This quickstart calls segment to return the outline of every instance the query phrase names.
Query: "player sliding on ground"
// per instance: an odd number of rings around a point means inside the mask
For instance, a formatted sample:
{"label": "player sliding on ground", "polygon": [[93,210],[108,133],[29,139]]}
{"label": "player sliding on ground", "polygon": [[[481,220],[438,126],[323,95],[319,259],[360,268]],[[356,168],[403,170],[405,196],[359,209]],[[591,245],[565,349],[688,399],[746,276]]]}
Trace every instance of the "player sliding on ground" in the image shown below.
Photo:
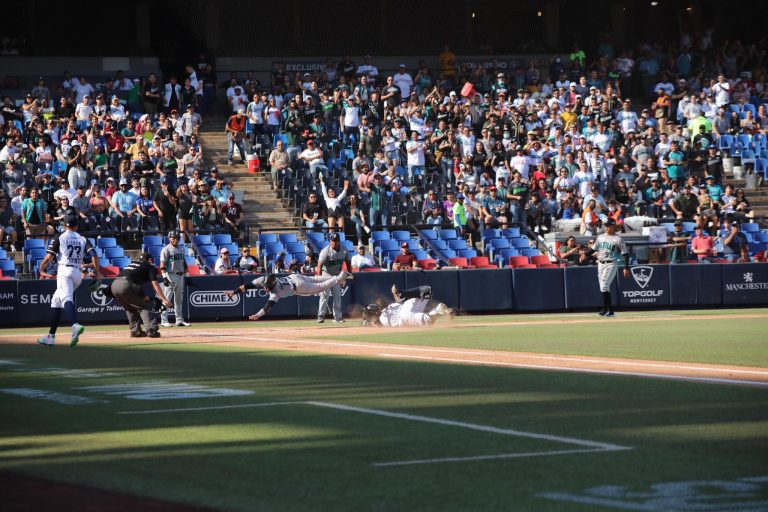
{"label": "player sliding on ground", "polygon": [[355,278],[350,272],[342,271],[338,276],[312,276],[296,274],[280,277],[270,274],[257,278],[249,284],[244,284],[230,292],[225,293],[230,298],[238,293],[242,293],[250,289],[262,288],[269,293],[267,302],[261,310],[247,318],[251,320],[258,320],[263,316],[281,299],[295,295],[302,296],[309,296],[316,295],[338,285],[345,286],[347,281]]}
{"label": "player sliding on ground", "polygon": [[392,286],[392,291],[395,302],[389,305],[382,299],[377,300],[376,303],[367,305],[362,313],[362,326],[381,326],[390,327],[431,325],[438,317],[443,316],[454,317],[455,311],[432,297],[432,291],[430,286],[423,286],[399,291],[396,286]]}

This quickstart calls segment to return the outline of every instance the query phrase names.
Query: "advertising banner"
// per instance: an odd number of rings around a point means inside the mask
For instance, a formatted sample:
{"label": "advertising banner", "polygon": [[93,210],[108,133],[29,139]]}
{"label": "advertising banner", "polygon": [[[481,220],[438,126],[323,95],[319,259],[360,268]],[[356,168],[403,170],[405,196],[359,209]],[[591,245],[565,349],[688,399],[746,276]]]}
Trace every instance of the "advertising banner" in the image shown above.
{"label": "advertising banner", "polygon": [[[105,295],[99,291],[92,292],[87,288],[94,281],[91,279],[84,279],[82,283],[75,292],[74,296],[78,319],[82,324],[127,321],[127,317],[124,310],[114,298]],[[113,279],[102,279],[102,283],[108,285],[112,283]]]}
{"label": "advertising banner", "polygon": [[628,279],[623,277],[623,269],[620,268],[616,279],[619,287],[619,307],[664,307],[670,305],[670,290],[669,265],[637,265],[630,268],[631,275]]}
{"label": "advertising banner", "polygon": [[545,311],[560,310],[565,307],[563,269],[513,269],[513,283],[515,299],[517,310],[524,311]]}
{"label": "advertising banner", "polygon": [[0,326],[15,326],[18,320],[17,316],[18,312],[18,299],[17,280],[2,280],[0,283]]}
{"label": "advertising banner", "polygon": [[231,276],[196,276],[190,277],[190,281],[186,288],[188,308],[188,318],[193,321],[205,319],[209,320],[230,319],[241,319],[243,316],[242,293],[229,298],[224,293],[233,290],[243,283],[239,274]]}
{"label": "advertising banner", "polygon": [[760,305],[764,306],[768,305],[768,265],[761,263],[746,263],[744,264],[734,264],[722,265],[723,304],[731,305],[742,304]]}
{"label": "advertising banner", "polygon": [[52,297],[56,289],[56,280],[18,280],[18,311],[17,316],[19,325],[41,325],[49,322],[51,317],[50,308]]}

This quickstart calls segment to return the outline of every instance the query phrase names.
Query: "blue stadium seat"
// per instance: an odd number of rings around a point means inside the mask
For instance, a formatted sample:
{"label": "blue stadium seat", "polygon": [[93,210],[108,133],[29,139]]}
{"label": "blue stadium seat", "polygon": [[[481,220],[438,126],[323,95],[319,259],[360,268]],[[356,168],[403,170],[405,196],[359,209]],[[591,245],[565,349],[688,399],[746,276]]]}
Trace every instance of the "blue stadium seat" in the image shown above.
{"label": "blue stadium seat", "polygon": [[502,233],[504,237],[509,238],[517,238],[521,236],[520,228],[518,227],[512,227],[510,228],[505,228]]}
{"label": "blue stadium seat", "polygon": [[371,243],[382,240],[387,240],[391,238],[390,232],[386,231],[372,231],[370,241],[371,239]]}
{"label": "blue stadium seat", "polygon": [[292,243],[298,242],[298,238],[296,233],[282,233],[280,234],[279,235],[279,241],[287,246],[287,244]]}
{"label": "blue stadium seat", "polygon": [[[185,256],[185,261],[188,266],[193,265],[197,265],[198,262],[197,262],[196,258],[195,258],[191,256]],[[159,256],[158,258],[155,258],[155,262],[159,264],[158,260]]]}
{"label": "blue stadium seat", "polygon": [[458,237],[456,230],[452,229],[442,229],[439,234],[439,237],[444,240],[450,240],[457,239]]}
{"label": "blue stadium seat", "polygon": [[219,246],[232,243],[232,239],[230,234],[226,233],[222,233],[218,234],[213,234],[213,244]]}
{"label": "blue stadium seat", "polygon": [[449,243],[448,241],[449,248],[458,251],[468,248],[467,243],[464,239],[459,238],[461,239],[449,240]]}
{"label": "blue stadium seat", "polygon": [[[408,245],[409,251],[413,251],[420,248],[420,244],[418,239],[412,239],[405,241]],[[399,242],[401,244],[404,242]]]}
{"label": "blue stadium seat", "polygon": [[268,243],[279,242],[277,234],[273,233],[259,233],[258,238],[258,243],[260,247]]}
{"label": "blue stadium seat", "polygon": [[116,266],[122,269],[126,266],[131,263],[131,262],[130,258],[126,257],[122,257],[114,258],[110,260],[111,262],[111,266]]}
{"label": "blue stadium seat", "polygon": [[411,236],[409,231],[403,230],[397,230],[392,232],[392,238],[399,241],[406,241],[410,240]]}
{"label": "blue stadium seat", "polygon": [[150,246],[163,245],[163,241],[161,236],[157,235],[144,235],[142,243],[144,247]]}
{"label": "blue stadium seat", "polygon": [[494,263],[498,265],[501,262],[504,266],[508,262],[510,257],[521,255],[520,254],[517,249],[511,248],[504,248],[499,251],[494,255],[493,259]]}
{"label": "blue stadium seat", "polygon": [[423,249],[416,249],[412,251],[418,260],[423,260],[428,258],[429,257],[427,251]]}
{"label": "blue stadium seat", "polygon": [[419,232],[422,237],[427,239],[428,240],[434,240],[439,239],[439,232],[435,230],[422,230]]}
{"label": "blue stadium seat", "polygon": [[482,233],[482,239],[485,241],[501,238],[502,236],[502,229],[484,229]]}
{"label": "blue stadium seat", "polygon": [[[36,247],[28,250],[26,254],[26,261],[30,261],[43,258],[48,250],[44,248]],[[5,259],[6,255],[4,254],[1,259]],[[5,251],[2,252],[5,253]]]}
{"label": "blue stadium seat", "polygon": [[539,250],[538,249],[530,248],[525,248],[520,251],[520,255],[529,257],[536,256],[540,255],[541,254]]}
{"label": "blue stadium seat", "polygon": [[124,252],[123,248],[119,246],[113,247],[107,247],[104,249],[105,253],[105,257],[109,258],[111,260],[115,258],[122,257],[124,256]]}
{"label": "blue stadium seat", "polygon": [[462,249],[457,251],[459,257],[461,257],[469,259],[477,256],[478,255],[476,250],[474,249],[469,248],[465,249]]}
{"label": "blue stadium seat", "polygon": [[760,232],[760,228],[758,224],[754,223],[742,223],[741,226],[741,230],[746,233],[755,233]]}
{"label": "blue stadium seat", "polygon": [[0,248],[0,259],[7,259],[7,253],[5,249]]}
{"label": "blue stadium seat", "polygon": [[97,239],[97,246],[105,249],[111,247],[115,247],[117,246],[117,242],[115,238],[111,237],[101,237]]}
{"label": "blue stadium seat", "polygon": [[16,273],[17,273],[14,261],[9,259],[0,260],[0,270],[3,276],[12,277],[16,277]]}
{"label": "blue stadium seat", "polygon": [[374,245],[374,255],[379,255],[383,252],[388,251],[399,251],[399,242],[396,240],[386,239],[376,242]]}
{"label": "blue stadium seat", "polygon": [[305,246],[303,242],[293,241],[291,242],[283,242],[285,246],[285,251],[289,253],[293,253],[304,252]]}
{"label": "blue stadium seat", "polygon": [[439,240],[433,240],[431,243],[432,247],[436,250],[441,251],[445,250],[449,248],[448,243],[447,241],[437,239]]}
{"label": "blue stadium seat", "polygon": [[316,243],[318,243],[322,242],[325,238],[325,237],[324,233],[320,232],[307,232],[306,235],[307,239],[308,239]]}
{"label": "blue stadium seat", "polygon": [[203,234],[195,235],[194,234],[193,241],[196,246],[209,245],[213,244],[213,238],[211,235]]}
{"label": "blue stadium seat", "polygon": [[514,239],[510,239],[510,246],[518,249],[522,249],[529,248],[530,246],[530,241],[526,238],[512,238]]}
{"label": "blue stadium seat", "polygon": [[29,238],[24,241],[24,250],[35,248],[45,248],[46,246],[45,241],[40,238]]}
{"label": "blue stadium seat", "polygon": [[197,247],[199,254],[203,257],[213,256],[217,256],[218,252],[216,247],[212,245],[202,245]]}

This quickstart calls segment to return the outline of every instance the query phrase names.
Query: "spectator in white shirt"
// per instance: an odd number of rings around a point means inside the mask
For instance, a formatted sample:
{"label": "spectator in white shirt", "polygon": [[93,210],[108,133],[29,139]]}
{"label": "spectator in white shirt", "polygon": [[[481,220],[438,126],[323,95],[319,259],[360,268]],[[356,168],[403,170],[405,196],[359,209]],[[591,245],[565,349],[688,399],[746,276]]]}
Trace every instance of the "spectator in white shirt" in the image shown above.
{"label": "spectator in white shirt", "polygon": [[414,178],[417,174],[422,175],[425,170],[425,145],[423,141],[419,139],[419,134],[415,130],[411,132],[411,139],[406,144],[408,171],[408,181],[411,186],[414,182]]}
{"label": "spectator in white shirt", "polygon": [[302,160],[308,164],[310,173],[312,177],[317,178],[318,170],[324,174],[328,170],[324,168],[323,152],[321,148],[317,147],[314,140],[307,140],[307,148],[302,151],[298,156],[298,159]]}
{"label": "spectator in white shirt", "polygon": [[398,73],[393,76],[393,80],[394,84],[400,88],[401,94],[401,98],[405,99],[409,97],[411,90],[413,86],[413,80],[410,74],[407,73],[405,64],[400,64]]}
{"label": "spectator in white shirt", "polygon": [[373,258],[371,254],[366,254],[366,249],[364,245],[359,245],[357,248],[357,252],[351,259],[351,263],[352,267],[361,270],[368,268],[373,268],[376,266]]}
{"label": "spectator in white shirt", "polygon": [[87,82],[86,78],[83,75],[78,81],[73,83],[73,89],[76,95],[75,102],[76,104],[82,102],[83,98],[87,95],[91,95],[95,90],[91,84]]}

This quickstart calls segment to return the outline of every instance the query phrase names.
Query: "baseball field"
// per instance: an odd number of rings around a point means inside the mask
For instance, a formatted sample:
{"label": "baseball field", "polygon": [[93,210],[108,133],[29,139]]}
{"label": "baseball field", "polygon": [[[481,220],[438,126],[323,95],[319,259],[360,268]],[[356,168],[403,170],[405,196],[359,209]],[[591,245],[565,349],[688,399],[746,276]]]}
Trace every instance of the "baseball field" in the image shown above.
{"label": "baseball field", "polygon": [[40,347],[33,342],[45,329],[0,330],[0,493],[3,510],[81,510],[374,511],[598,511],[602,510],[752,512],[768,510],[768,312],[764,309],[626,312],[610,320],[587,313],[456,317],[422,329],[366,329],[353,322],[318,325],[312,321],[273,321],[204,324],[162,330],[162,339],[129,339],[126,326],[89,326],[77,347],[68,347],[68,328],[61,328],[56,347]]}

